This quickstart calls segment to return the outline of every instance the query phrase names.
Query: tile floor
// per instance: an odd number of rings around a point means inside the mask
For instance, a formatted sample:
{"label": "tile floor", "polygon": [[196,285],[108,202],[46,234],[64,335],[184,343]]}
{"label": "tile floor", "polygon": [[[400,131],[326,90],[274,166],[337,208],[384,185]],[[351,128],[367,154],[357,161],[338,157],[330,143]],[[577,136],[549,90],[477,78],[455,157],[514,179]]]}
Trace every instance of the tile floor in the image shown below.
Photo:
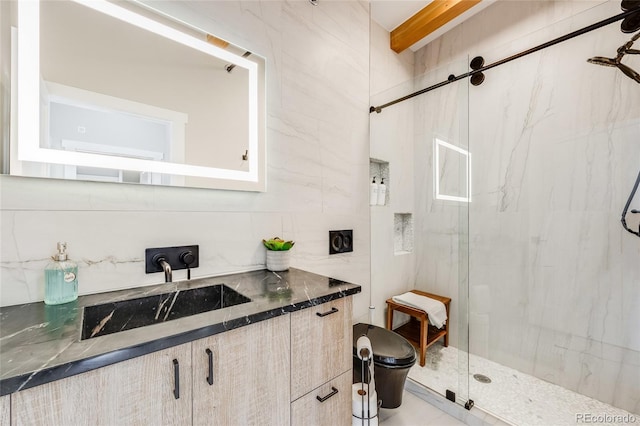
{"label": "tile floor", "polygon": [[[515,370],[471,354],[469,360],[469,372],[468,379],[463,374],[462,380],[468,380],[468,389],[469,397],[475,401],[475,406],[510,424],[521,426],[575,425],[579,413],[619,416],[626,418],[633,418],[640,424],[640,415],[631,413]],[[463,371],[467,368],[459,369],[459,362],[465,363],[467,355],[450,346],[446,348],[439,344],[435,344],[428,349],[426,367],[421,367],[417,364],[409,371],[409,378],[440,394],[444,394],[447,388],[460,395],[459,388],[459,371]],[[491,383],[480,383],[472,378],[475,373],[480,373],[492,379]],[[607,423],[612,426],[617,423]]]}
{"label": "tile floor", "polygon": [[462,426],[466,424],[464,423],[413,394],[405,390],[402,405],[396,409],[385,409],[381,408],[379,415],[380,426]]}

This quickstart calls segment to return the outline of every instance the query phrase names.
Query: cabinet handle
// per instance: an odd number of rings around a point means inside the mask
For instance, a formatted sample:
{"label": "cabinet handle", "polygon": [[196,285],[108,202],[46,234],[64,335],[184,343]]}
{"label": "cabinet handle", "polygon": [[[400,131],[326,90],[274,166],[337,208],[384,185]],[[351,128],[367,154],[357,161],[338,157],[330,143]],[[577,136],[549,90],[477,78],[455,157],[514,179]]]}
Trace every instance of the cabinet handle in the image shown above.
{"label": "cabinet handle", "polygon": [[316,313],[317,316],[322,317],[335,313],[339,312],[338,308],[332,307],[331,310],[323,313]]}
{"label": "cabinet handle", "polygon": [[322,403],[325,401],[338,393],[338,389],[332,386],[332,392],[323,397],[317,396],[316,397],[318,401]]}
{"label": "cabinet handle", "polygon": [[212,351],[208,348],[204,351],[207,353],[208,357],[208,367],[209,373],[207,379],[207,381],[209,385],[213,385],[213,355]]}
{"label": "cabinet handle", "polygon": [[177,359],[173,359],[174,373],[174,379],[175,387],[173,392],[174,394],[175,399],[179,399],[180,397],[180,388],[179,367],[179,363]]}

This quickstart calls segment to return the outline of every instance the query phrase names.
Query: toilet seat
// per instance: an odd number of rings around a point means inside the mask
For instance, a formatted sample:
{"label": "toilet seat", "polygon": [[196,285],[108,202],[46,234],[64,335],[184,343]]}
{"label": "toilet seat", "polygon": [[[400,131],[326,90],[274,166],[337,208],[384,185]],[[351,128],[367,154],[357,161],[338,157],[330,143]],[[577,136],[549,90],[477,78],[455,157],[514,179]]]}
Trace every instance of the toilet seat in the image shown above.
{"label": "toilet seat", "polygon": [[363,335],[367,336],[371,342],[373,353],[374,364],[386,368],[408,368],[415,364],[416,360],[416,353],[414,348],[405,338],[394,332],[381,327],[363,323],[359,323],[353,326],[353,355],[357,357],[356,348],[356,342],[359,337]]}

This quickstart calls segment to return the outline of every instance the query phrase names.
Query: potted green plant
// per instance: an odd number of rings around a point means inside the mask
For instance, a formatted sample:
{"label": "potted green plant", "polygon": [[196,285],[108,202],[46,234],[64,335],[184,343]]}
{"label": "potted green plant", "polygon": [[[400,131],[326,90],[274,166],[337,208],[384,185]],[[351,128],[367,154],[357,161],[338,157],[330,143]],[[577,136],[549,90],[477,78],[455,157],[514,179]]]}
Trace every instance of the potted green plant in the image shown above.
{"label": "potted green plant", "polygon": [[263,245],[267,248],[266,265],[267,269],[275,272],[288,270],[290,263],[290,254],[289,250],[296,244],[292,241],[286,241],[278,237],[275,237],[267,240],[262,239]]}

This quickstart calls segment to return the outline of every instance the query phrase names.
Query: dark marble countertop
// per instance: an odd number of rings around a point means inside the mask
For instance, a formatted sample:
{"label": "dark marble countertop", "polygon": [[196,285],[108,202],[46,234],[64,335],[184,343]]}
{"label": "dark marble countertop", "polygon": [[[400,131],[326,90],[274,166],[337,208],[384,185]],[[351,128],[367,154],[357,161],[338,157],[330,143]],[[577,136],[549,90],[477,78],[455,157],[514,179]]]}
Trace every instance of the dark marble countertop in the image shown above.
{"label": "dark marble countertop", "polygon": [[[79,297],[77,301],[62,305],[48,306],[41,302],[0,308],[0,395],[4,395],[181,344],[326,302],[361,292],[361,286],[292,268],[288,271],[275,273],[263,270],[143,287]],[[207,286],[222,283],[252,300],[246,303],[84,340],[80,340],[84,307]]]}

